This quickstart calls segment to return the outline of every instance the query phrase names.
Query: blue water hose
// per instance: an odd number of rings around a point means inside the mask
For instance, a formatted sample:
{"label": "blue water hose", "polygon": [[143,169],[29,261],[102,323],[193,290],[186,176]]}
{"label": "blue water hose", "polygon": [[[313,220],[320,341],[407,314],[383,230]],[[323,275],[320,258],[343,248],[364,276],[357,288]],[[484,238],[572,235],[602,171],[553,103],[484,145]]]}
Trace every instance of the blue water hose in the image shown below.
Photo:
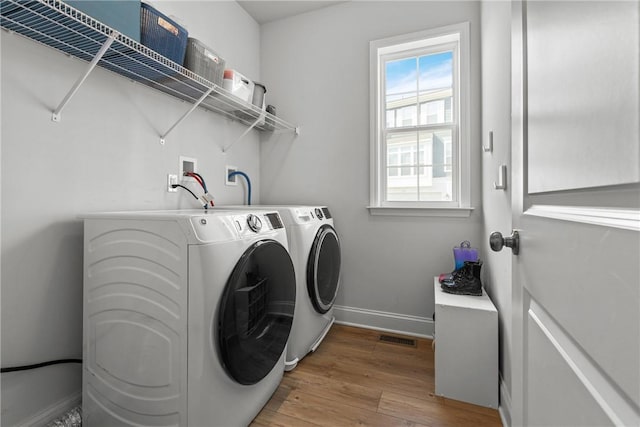
{"label": "blue water hose", "polygon": [[247,183],[247,193],[248,205],[251,205],[251,182],[247,174],[241,171],[236,171],[229,173],[228,177],[229,179],[236,175],[240,175],[244,177]]}

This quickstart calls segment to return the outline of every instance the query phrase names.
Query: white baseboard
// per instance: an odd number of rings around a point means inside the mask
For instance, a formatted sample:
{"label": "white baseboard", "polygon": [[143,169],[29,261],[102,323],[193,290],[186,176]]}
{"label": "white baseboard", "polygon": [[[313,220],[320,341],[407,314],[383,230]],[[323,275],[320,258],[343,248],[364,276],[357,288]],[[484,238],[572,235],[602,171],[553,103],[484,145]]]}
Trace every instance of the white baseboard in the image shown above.
{"label": "white baseboard", "polygon": [[511,398],[506,384],[503,378],[500,374],[500,399],[499,412],[503,426],[506,427],[511,427]]}
{"label": "white baseboard", "polygon": [[334,305],[334,314],[336,323],[345,325],[361,327],[399,334],[424,338],[432,338],[434,333],[434,323],[432,319],[423,317],[394,313],[350,307]]}
{"label": "white baseboard", "polygon": [[39,426],[37,427],[45,426],[52,421],[68,412],[76,406],[81,404],[82,396],[82,392],[79,391],[51,405],[23,422],[15,427],[30,427]]}

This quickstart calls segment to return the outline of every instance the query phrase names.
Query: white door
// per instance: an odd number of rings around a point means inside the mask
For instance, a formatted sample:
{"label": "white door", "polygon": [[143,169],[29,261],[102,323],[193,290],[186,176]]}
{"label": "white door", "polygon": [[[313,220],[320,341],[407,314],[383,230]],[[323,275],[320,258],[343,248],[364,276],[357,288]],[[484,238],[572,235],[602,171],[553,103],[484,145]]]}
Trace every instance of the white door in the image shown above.
{"label": "white door", "polygon": [[640,425],[640,150],[639,33],[639,2],[513,2],[512,67],[512,196],[513,226],[520,234],[520,252],[515,256],[505,247],[502,255],[513,257],[513,302],[512,425],[577,426]]}

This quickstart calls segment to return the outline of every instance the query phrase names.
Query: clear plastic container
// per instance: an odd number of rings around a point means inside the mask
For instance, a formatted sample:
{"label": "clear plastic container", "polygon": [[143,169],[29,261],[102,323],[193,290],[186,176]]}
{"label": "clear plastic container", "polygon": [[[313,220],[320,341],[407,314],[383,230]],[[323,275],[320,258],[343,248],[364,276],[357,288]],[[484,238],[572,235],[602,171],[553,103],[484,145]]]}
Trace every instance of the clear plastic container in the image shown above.
{"label": "clear plastic container", "polygon": [[223,74],[225,66],[225,60],[218,55],[217,53],[197,39],[189,37],[188,40],[184,63],[185,68],[203,77],[218,86],[222,86],[223,80]]}

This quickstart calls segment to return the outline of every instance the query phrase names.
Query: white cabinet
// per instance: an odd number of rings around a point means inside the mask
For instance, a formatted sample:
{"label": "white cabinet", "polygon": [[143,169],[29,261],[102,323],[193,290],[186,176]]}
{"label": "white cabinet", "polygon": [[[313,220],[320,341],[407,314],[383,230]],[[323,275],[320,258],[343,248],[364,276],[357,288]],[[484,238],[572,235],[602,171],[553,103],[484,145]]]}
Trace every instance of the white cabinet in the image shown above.
{"label": "white cabinet", "polygon": [[481,296],[456,295],[443,292],[436,276],[434,282],[435,304],[435,391],[436,395],[493,408],[498,408],[499,373],[498,369],[498,312],[486,293]]}

